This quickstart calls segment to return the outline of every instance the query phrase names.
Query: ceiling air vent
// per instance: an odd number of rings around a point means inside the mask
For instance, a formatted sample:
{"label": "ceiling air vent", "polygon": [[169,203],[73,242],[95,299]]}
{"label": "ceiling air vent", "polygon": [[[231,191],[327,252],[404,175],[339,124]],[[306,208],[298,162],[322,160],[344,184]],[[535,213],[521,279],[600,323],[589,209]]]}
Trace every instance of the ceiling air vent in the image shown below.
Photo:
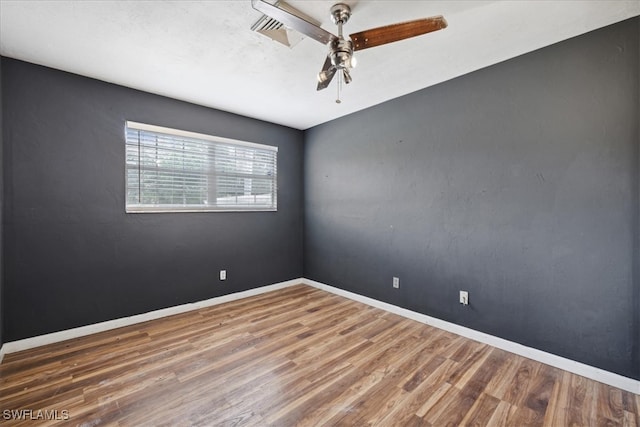
{"label": "ceiling air vent", "polygon": [[[251,30],[259,33],[273,40],[292,48],[304,38],[304,36],[294,30],[289,29],[283,24],[275,19],[274,19],[263,14],[258,21],[252,25]],[[274,4],[282,9],[301,17],[319,27],[320,23],[312,18],[286,3],[282,1],[279,1]]]}

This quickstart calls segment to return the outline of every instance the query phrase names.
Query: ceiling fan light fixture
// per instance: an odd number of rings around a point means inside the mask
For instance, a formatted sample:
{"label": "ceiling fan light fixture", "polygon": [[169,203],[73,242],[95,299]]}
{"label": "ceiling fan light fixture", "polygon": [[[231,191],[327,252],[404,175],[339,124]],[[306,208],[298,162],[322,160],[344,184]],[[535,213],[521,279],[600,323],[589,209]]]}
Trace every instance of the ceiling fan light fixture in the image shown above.
{"label": "ceiling fan light fixture", "polygon": [[344,68],[346,69],[341,70],[343,71],[344,82],[347,84],[351,83],[352,82],[352,78],[348,70],[348,69]]}
{"label": "ceiling fan light fixture", "polygon": [[331,58],[332,64],[336,67],[341,69],[350,67],[351,61],[352,56],[353,58],[353,46],[351,41],[343,38],[336,38],[330,45],[330,50],[329,54]]}
{"label": "ceiling fan light fixture", "polygon": [[323,83],[327,81],[329,79],[330,75],[327,70],[322,70],[324,71],[319,72],[317,76],[318,81],[319,83]]}

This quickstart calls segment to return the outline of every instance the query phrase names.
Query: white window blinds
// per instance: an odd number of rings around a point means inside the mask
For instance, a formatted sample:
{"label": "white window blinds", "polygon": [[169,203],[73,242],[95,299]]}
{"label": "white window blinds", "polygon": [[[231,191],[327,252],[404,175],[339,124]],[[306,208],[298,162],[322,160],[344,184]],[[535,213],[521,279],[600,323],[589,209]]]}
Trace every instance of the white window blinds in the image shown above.
{"label": "white window blinds", "polygon": [[127,121],[126,126],[126,212],[241,211],[277,211],[277,147],[251,143]]}

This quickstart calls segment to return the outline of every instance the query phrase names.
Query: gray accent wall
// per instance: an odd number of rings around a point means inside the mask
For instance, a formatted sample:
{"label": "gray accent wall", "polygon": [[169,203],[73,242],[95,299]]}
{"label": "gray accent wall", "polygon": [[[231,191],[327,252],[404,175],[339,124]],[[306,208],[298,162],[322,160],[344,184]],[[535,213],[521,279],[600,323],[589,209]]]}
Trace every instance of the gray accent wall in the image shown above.
{"label": "gray accent wall", "polygon": [[[638,221],[639,203],[639,20],[635,18],[549,47],[307,130],[305,137],[305,277],[640,380],[639,335]],[[458,304],[458,290],[468,290],[470,306]],[[392,276],[400,277],[400,289],[392,289]],[[343,94],[348,103],[348,86]]]}
{"label": "gray accent wall", "polygon": [[3,215],[4,205],[4,180],[3,178],[5,169],[3,159],[3,111],[2,104],[3,106],[2,87],[2,62],[0,57],[0,349],[4,343],[3,324],[4,315],[3,304],[4,276],[3,247],[4,245],[4,237],[3,233],[4,227],[3,221],[4,217]]}
{"label": "gray accent wall", "polygon": [[[635,303],[634,316],[632,320],[634,340],[632,350],[632,361],[635,361],[636,367],[636,377],[640,379],[640,122],[640,92],[640,74],[638,77],[638,95],[636,99],[636,104],[639,112],[637,125],[638,131],[638,141],[635,152],[636,162],[637,167],[634,193],[635,195],[635,229],[633,233],[635,237],[635,244],[633,252],[634,269],[633,280],[633,300]],[[640,18],[637,18],[637,32],[638,40],[640,40]],[[637,45],[638,57],[638,67],[640,70],[640,41]]]}
{"label": "gray accent wall", "polygon": [[[303,132],[296,130],[170,99],[10,59],[2,58],[5,167],[5,227],[4,340],[11,341],[205,299],[302,277],[303,211]],[[134,121],[271,145],[278,146],[278,212],[146,214],[125,214],[125,159],[124,128],[126,119]],[[218,278],[220,269],[227,269],[227,281],[221,282]]]}

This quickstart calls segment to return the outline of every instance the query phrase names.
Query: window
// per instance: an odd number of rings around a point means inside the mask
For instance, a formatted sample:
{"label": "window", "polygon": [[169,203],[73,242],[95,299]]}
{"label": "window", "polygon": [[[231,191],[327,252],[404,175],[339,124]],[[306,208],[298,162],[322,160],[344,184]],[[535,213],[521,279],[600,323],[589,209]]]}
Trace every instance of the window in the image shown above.
{"label": "window", "polygon": [[277,211],[277,147],[257,144],[132,122],[128,121],[126,125],[126,212],[254,211]]}

